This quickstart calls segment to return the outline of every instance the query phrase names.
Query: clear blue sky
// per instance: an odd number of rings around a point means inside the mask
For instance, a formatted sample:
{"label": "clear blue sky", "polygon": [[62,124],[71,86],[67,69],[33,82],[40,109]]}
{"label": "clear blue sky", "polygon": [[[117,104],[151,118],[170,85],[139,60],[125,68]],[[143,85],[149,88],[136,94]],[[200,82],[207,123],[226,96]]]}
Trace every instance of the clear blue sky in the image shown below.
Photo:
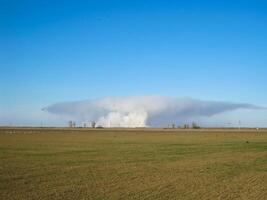
{"label": "clear blue sky", "polygon": [[17,123],[34,124],[34,117],[38,118],[41,108],[55,102],[84,99],[106,96],[145,95],[186,96],[200,99],[250,103],[267,106],[267,2],[254,0],[226,1],[158,1],[154,0],[130,1],[103,1],[99,0],[91,1],[24,1],[0,0],[0,113],[0,120],[6,123],[16,117],[24,114],[29,116],[24,122],[21,118]]}

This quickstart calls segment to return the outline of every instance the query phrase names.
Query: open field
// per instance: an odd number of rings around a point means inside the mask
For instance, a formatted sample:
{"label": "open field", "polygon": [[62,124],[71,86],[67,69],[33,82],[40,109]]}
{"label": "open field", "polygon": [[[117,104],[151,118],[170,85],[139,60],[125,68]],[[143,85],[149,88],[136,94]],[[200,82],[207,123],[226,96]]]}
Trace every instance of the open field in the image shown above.
{"label": "open field", "polygon": [[9,129],[1,128],[0,133],[0,199],[98,199],[220,199],[224,200],[231,199],[248,199],[263,200],[267,199],[267,130],[235,130],[231,129],[219,130],[212,129],[186,130],[140,129],[94,129]]}

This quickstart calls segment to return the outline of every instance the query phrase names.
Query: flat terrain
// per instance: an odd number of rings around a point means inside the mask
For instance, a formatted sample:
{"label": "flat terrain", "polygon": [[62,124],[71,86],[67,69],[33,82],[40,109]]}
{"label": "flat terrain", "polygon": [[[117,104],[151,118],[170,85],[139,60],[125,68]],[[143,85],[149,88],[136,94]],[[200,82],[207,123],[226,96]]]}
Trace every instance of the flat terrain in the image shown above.
{"label": "flat terrain", "polygon": [[13,199],[91,199],[180,199],[192,199],[196,200],[203,199],[220,199],[224,200],[233,199],[244,199],[267,200],[267,130],[235,130],[231,129],[219,130],[212,129],[186,130],[140,129],[90,129],[8,129],[0,128],[0,199],[6,200]]}

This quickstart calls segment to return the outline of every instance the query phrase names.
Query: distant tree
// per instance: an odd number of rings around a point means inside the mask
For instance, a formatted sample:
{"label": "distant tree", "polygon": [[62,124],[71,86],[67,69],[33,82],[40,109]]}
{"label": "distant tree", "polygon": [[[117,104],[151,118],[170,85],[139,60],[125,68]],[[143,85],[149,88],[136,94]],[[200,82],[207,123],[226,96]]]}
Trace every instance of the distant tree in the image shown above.
{"label": "distant tree", "polygon": [[188,129],[189,127],[189,125],[188,124],[184,124],[183,127],[184,129]]}
{"label": "distant tree", "polygon": [[70,128],[74,128],[76,125],[75,121],[70,120],[68,123],[68,125]]}
{"label": "distant tree", "polygon": [[96,127],[96,122],[94,121],[91,122],[91,127],[94,128]]}
{"label": "distant tree", "polygon": [[192,124],[192,128],[195,129],[199,129],[201,127],[199,126],[194,122]]}
{"label": "distant tree", "polygon": [[172,127],[174,130],[175,128],[175,124],[173,122]]}
{"label": "distant tree", "polygon": [[70,120],[68,123],[69,127],[72,128],[73,126],[73,121]]}

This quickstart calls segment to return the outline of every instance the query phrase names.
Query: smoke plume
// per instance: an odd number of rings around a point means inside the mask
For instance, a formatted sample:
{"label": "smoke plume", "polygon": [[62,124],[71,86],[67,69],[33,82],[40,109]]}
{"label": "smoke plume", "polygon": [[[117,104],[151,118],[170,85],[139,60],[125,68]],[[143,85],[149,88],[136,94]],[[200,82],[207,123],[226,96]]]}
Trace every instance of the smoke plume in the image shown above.
{"label": "smoke plume", "polygon": [[97,125],[108,127],[139,127],[152,126],[154,127],[165,126],[170,123],[175,123],[179,124],[203,117],[210,117],[221,113],[238,109],[265,109],[262,107],[244,103],[237,103],[214,101],[206,101],[189,98],[178,98],[158,96],[142,96],[136,97],[132,97],[109,97],[80,101],[58,103],[48,106],[43,109],[48,112],[54,114],[64,117],[67,119],[75,120],[79,122],[86,122],[95,121]]}

